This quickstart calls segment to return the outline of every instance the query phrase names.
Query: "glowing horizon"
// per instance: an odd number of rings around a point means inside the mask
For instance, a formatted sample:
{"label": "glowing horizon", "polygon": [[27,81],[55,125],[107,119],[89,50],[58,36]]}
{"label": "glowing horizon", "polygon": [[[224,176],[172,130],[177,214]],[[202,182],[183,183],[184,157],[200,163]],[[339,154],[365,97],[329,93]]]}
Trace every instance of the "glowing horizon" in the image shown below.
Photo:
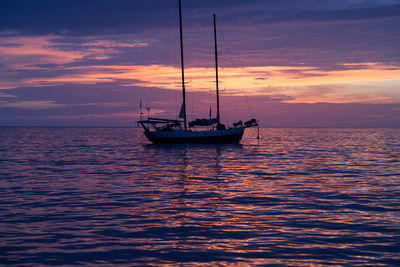
{"label": "glowing horizon", "polygon": [[[384,85],[387,88],[381,88],[364,90],[365,96],[373,94],[375,98],[363,98],[361,102],[365,101],[375,103],[400,103],[400,92],[396,90],[396,83],[400,82],[400,67],[387,66],[377,63],[368,63],[361,63],[351,66],[359,66],[360,68],[345,70],[322,71],[312,67],[268,66],[229,68],[220,68],[220,74],[221,88],[231,95],[241,95],[245,94],[260,95],[270,94],[273,87],[274,94],[283,94],[296,97],[289,102],[298,103],[329,102],[333,99],[340,99],[340,103],[360,102],[352,95],[341,90],[346,85],[354,88],[358,84],[364,84],[364,88],[372,86],[378,82],[387,83],[392,82],[393,86]],[[74,67],[64,68],[68,70],[79,70],[79,73],[71,75],[61,75],[57,77],[40,78],[23,80],[13,84],[3,80],[0,85],[3,89],[10,89],[16,87],[52,86],[66,84],[92,84],[122,81],[122,86],[156,87],[164,89],[181,90],[179,67],[156,65],[145,65],[127,66],[102,66]],[[207,92],[215,87],[214,77],[215,73],[215,68],[192,68],[185,69],[190,90],[194,92]],[[306,94],[310,87],[321,87],[321,91],[318,96],[301,95]],[[330,92],[323,91],[327,86],[336,89]],[[362,96],[362,92],[356,95]]]}

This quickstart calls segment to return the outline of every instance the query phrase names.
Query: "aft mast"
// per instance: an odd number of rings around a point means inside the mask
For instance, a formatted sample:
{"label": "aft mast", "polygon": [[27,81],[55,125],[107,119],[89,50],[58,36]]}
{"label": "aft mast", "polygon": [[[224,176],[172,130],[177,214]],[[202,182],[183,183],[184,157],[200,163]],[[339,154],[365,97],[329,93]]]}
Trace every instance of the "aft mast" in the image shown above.
{"label": "aft mast", "polygon": [[181,67],[182,85],[182,89],[183,105],[182,103],[184,118],[184,129],[185,131],[187,130],[187,126],[186,107],[185,86],[184,71],[184,63],[183,44],[183,39],[182,20],[182,13],[181,0],[179,0],[179,16],[180,36],[180,45],[181,63]]}
{"label": "aft mast", "polygon": [[214,39],[215,55],[215,60],[216,78],[216,88],[217,106],[217,114],[218,126],[220,123],[220,118],[219,99],[219,89],[218,70],[218,53],[217,42],[216,23],[216,14],[213,14],[214,35]]}

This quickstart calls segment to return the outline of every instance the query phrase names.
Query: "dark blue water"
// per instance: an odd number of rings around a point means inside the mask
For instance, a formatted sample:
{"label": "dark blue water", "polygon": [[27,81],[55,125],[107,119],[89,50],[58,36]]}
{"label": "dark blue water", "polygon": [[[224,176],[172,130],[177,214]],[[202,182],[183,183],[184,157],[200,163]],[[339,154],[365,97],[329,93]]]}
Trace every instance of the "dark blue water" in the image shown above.
{"label": "dark blue water", "polygon": [[295,265],[352,265],[357,266],[400,265],[400,129],[261,129],[261,140],[256,140],[256,129],[249,129],[240,145],[188,145],[162,146],[146,144],[140,129],[126,128],[6,128],[0,128],[0,263],[6,265],[160,265],[170,266],[219,265]]}

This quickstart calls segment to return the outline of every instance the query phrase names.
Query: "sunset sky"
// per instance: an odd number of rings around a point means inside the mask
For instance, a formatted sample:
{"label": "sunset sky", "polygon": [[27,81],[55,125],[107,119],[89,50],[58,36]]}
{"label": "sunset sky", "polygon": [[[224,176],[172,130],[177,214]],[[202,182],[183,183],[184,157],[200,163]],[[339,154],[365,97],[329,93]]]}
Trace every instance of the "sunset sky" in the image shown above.
{"label": "sunset sky", "polygon": [[[187,79],[189,119],[208,117],[210,107],[215,114],[213,39],[212,34],[212,14],[216,12],[219,38],[222,122],[229,123],[256,117],[263,127],[400,127],[400,0],[239,0],[183,0],[184,47]],[[142,98],[143,107],[150,107],[150,115],[165,118],[177,118],[181,103],[179,59],[178,0],[9,0],[0,0],[0,126],[134,126],[139,117],[139,103]]]}

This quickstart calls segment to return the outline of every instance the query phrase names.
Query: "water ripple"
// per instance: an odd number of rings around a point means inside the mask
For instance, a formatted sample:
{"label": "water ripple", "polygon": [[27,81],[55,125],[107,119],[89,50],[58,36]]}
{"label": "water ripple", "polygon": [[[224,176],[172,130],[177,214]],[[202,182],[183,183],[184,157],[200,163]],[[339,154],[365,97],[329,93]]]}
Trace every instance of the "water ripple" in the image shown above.
{"label": "water ripple", "polygon": [[247,130],[241,145],[154,145],[146,143],[139,129],[122,128],[16,128],[2,127],[0,131],[0,263],[6,265],[162,265],[166,266],[235,265],[307,266],[312,265],[400,265],[399,249],[400,245],[400,129],[261,129],[261,139],[256,139],[256,129]]}

